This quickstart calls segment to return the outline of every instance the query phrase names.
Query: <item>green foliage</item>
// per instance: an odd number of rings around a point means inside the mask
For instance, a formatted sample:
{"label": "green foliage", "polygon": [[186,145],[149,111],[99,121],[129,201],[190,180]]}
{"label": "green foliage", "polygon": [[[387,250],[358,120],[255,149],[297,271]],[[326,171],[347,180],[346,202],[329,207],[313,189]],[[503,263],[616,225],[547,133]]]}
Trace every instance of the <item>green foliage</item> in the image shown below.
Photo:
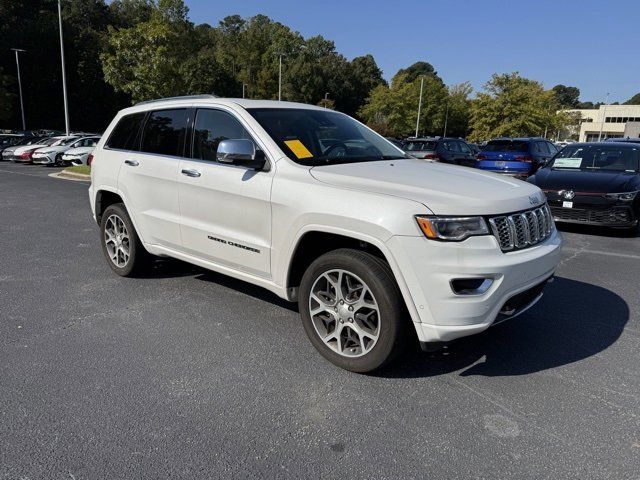
{"label": "green foliage", "polygon": [[2,67],[0,65],[0,121],[6,121],[11,118],[14,99],[15,95],[11,93],[11,87],[12,87],[9,76],[4,74]]}
{"label": "green foliage", "polygon": [[624,101],[624,105],[640,105],[640,93],[635,94],[635,95],[625,102]]}
{"label": "green foliage", "polygon": [[565,108],[574,109],[578,107],[580,103],[579,101],[580,91],[577,87],[567,86],[560,84],[553,87],[552,90],[554,93],[556,101],[560,107]]}
{"label": "green foliage", "polygon": [[441,134],[444,123],[444,118],[448,94],[446,88],[440,79],[433,76],[417,77],[411,81],[408,73],[398,73],[394,78],[390,88],[383,85],[374,88],[365,105],[360,109],[359,114],[364,118],[368,125],[384,135],[403,136],[415,135],[421,81],[424,77],[423,99],[420,117],[420,135],[431,134]]}
{"label": "green foliage", "polygon": [[475,141],[485,140],[495,137],[539,136],[562,128],[568,120],[563,114],[557,113],[559,108],[554,91],[550,90],[545,91],[541,83],[521,77],[518,73],[500,75],[494,74],[489,82],[484,86],[485,92],[479,93],[471,106],[471,133],[470,138]]}

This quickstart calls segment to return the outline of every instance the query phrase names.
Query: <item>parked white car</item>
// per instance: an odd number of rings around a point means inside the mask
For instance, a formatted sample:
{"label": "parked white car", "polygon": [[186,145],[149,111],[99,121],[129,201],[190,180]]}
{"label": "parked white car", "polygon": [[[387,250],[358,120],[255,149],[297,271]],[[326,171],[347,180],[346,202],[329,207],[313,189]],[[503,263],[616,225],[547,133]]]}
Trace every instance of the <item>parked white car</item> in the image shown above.
{"label": "parked white car", "polygon": [[44,147],[50,146],[65,137],[44,137],[35,144],[27,145],[16,147],[10,157],[7,158],[12,161],[18,163],[31,163],[33,153],[37,150]]}
{"label": "parked white car", "polygon": [[68,150],[77,146],[80,146],[79,142],[84,139],[74,136],[63,136],[56,142],[47,147],[45,147],[35,150],[32,156],[32,162],[35,164],[56,165],[62,163],[62,155]]}
{"label": "parked white car", "polygon": [[[332,363],[351,371],[367,372],[380,367],[402,352],[412,329],[425,350],[448,341],[485,330],[492,325],[520,314],[539,300],[560,259],[561,241],[541,190],[529,183],[463,167],[414,159],[365,126],[344,114],[304,104],[198,96],[145,102],[119,112],[94,150],[89,197],[107,263],[116,274],[129,277],[143,271],[151,255],[174,257],[263,287],[298,305],[304,328],[313,346]],[[247,344],[260,332],[259,321],[247,320]]]}
{"label": "parked white car", "polygon": [[81,145],[68,149],[62,156],[62,162],[78,166],[79,165],[87,165],[88,156],[93,152],[100,138],[101,137],[87,137],[77,141]]}

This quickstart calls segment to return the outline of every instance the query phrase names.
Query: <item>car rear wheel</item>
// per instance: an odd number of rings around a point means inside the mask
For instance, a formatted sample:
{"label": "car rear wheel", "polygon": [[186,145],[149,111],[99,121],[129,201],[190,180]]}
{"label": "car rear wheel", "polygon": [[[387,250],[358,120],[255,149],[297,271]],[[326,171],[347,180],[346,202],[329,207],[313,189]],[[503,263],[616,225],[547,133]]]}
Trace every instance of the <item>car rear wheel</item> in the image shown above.
{"label": "car rear wheel", "polygon": [[405,311],[401,295],[389,266],[378,258],[365,252],[349,249],[339,249],[321,256],[310,265],[302,279],[299,295],[299,307],[305,331],[311,342],[321,355],[337,366],[353,372],[364,373],[373,371],[392,361],[402,350],[407,337]]}
{"label": "car rear wheel", "polygon": [[120,203],[109,206],[102,215],[100,228],[102,249],[108,264],[115,273],[121,276],[133,276],[142,272],[148,264],[150,256],[140,241],[124,204]]}

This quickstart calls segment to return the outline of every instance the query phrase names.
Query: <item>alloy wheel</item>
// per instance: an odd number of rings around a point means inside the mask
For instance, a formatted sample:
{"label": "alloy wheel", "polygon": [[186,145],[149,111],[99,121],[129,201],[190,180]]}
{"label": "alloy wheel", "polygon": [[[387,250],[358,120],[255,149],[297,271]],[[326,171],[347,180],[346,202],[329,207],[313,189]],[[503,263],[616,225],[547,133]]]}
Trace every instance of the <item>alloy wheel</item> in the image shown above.
{"label": "alloy wheel", "polygon": [[130,239],[128,231],[124,222],[118,215],[112,214],[107,219],[105,223],[104,234],[105,245],[109,257],[115,266],[119,268],[124,268],[129,261],[130,255]]}
{"label": "alloy wheel", "polygon": [[361,278],[351,272],[340,269],[334,269],[321,274],[314,282],[309,297],[309,309],[311,318],[315,331],[325,344],[335,352],[346,357],[357,357],[367,354],[375,346],[380,334],[381,322],[380,313],[377,302],[371,290]]}

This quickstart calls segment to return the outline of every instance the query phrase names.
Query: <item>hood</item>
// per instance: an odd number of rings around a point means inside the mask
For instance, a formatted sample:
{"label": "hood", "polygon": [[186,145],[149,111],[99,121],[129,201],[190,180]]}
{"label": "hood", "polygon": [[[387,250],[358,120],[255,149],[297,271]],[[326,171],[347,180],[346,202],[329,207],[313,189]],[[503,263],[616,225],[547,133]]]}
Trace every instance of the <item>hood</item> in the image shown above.
{"label": "hood", "polygon": [[65,153],[68,155],[82,155],[87,153],[91,153],[95,148],[96,147],[75,147],[77,148],[72,148],[67,150]]}
{"label": "hood", "polygon": [[39,144],[41,145],[28,145],[16,147],[15,151],[14,152],[15,155],[21,155],[19,154],[26,152],[24,151],[29,151],[41,148],[47,147],[47,145],[43,145]]}
{"label": "hood", "polygon": [[491,215],[524,210],[540,204],[544,201],[544,196],[537,187],[522,181],[470,168],[416,159],[400,159],[398,160],[352,163],[314,167],[309,171],[313,177],[322,182],[346,189],[354,189],[404,198],[422,203],[436,215]]}
{"label": "hood", "polygon": [[543,190],[572,190],[581,192],[604,193],[616,193],[640,189],[640,174],[632,172],[598,171],[581,171],[553,170],[550,168],[542,168],[529,180]]}
{"label": "hood", "polygon": [[68,146],[64,146],[58,145],[60,146],[46,146],[42,147],[35,151],[38,153],[54,153],[63,152],[69,149],[69,147]]}

